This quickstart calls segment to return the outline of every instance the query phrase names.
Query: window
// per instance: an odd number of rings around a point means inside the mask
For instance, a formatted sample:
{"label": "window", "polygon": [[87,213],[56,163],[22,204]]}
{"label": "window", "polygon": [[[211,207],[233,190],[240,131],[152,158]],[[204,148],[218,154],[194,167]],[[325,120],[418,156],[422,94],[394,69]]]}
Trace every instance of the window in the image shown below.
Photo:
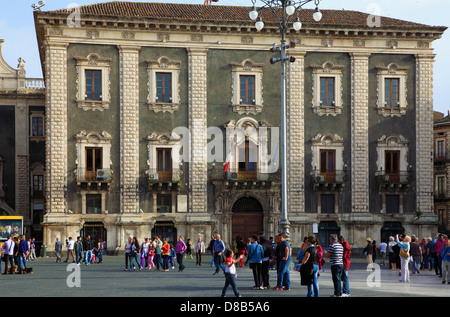
{"label": "window", "polygon": [[85,89],[86,97],[85,95],[86,100],[92,100],[101,101],[102,99],[102,74],[101,70],[86,70],[85,73],[85,81],[86,79],[85,85],[86,83]]}
{"label": "window", "polygon": [[443,140],[438,140],[437,143],[437,159],[440,160],[444,160],[445,158],[445,141]]}
{"label": "window", "polygon": [[43,117],[39,117],[33,116],[32,119],[32,136],[36,137],[37,136],[43,136],[44,134],[44,119]]}
{"label": "window", "polygon": [[320,195],[321,203],[321,213],[325,214],[328,213],[335,213],[335,195],[333,194],[322,194]]}
{"label": "window", "polygon": [[330,115],[334,116],[341,114],[343,106],[342,84],[343,76],[343,70],[344,66],[336,65],[328,60],[325,64],[311,66],[312,70],[313,87],[312,91],[313,95],[312,102],[312,106],[314,113],[320,116],[325,115]]}
{"label": "window", "polygon": [[386,205],[386,213],[391,214],[399,213],[400,207],[400,196],[398,195],[385,195]]}
{"label": "window", "polygon": [[110,67],[111,59],[102,57],[94,53],[93,52],[86,57],[74,57],[76,61],[76,72],[78,76],[76,83],[77,89],[77,95],[76,100],[78,107],[86,111],[90,110],[95,111],[103,111],[109,108],[111,96],[110,93]]}
{"label": "window", "polygon": [[239,160],[238,164],[239,178],[244,179],[255,179],[257,176],[257,146],[252,142],[247,140],[242,144],[238,147],[239,155]]}
{"label": "window", "polygon": [[398,182],[400,179],[400,173],[399,169],[400,163],[400,151],[385,151],[385,172],[389,177],[389,181],[392,182]]}
{"label": "window", "polygon": [[377,105],[378,113],[386,117],[389,116],[401,116],[406,114],[407,106],[407,90],[406,86],[408,67],[403,67],[394,63],[392,63],[386,66],[377,66],[377,72],[378,88],[377,86],[378,96]]}
{"label": "window", "polygon": [[165,56],[162,56],[156,60],[152,59],[147,61],[148,83],[148,90],[147,103],[149,110],[156,112],[167,112],[172,113],[179,109],[180,101],[180,85],[179,80],[181,65],[181,61],[169,58]]}
{"label": "window", "polygon": [[157,152],[157,166],[158,180],[163,181],[168,181],[172,180],[172,155],[171,150],[173,149],[167,148],[160,148],[156,150]]}
{"label": "window", "polygon": [[445,175],[438,175],[436,176],[436,180],[437,194],[438,198],[444,198],[446,193],[446,179]]}
{"label": "window", "polygon": [[334,181],[335,179],[335,157],[336,151],[334,150],[320,150],[320,174],[324,176],[324,180],[327,181]]}
{"label": "window", "polygon": [[321,77],[320,80],[320,102],[321,106],[334,106],[335,104],[335,78],[333,77]]}
{"label": "window", "polygon": [[33,175],[33,197],[36,198],[42,198],[43,196],[43,175]]}
{"label": "window", "polygon": [[397,78],[386,78],[385,81],[385,106],[388,107],[398,107],[400,102],[399,97],[399,79]]}
{"label": "window", "polygon": [[240,102],[241,104],[254,105],[255,103],[255,76],[253,75],[241,75],[240,78]]}
{"label": "window", "polygon": [[96,178],[96,173],[98,169],[102,169],[102,148],[87,148],[85,149],[86,153],[86,156],[85,154],[86,160],[86,180],[95,180]]}
{"label": "window", "polygon": [[231,100],[233,111],[241,115],[244,114],[256,114],[262,112],[263,103],[263,99],[262,95],[263,91],[262,79],[263,73],[263,68],[264,64],[255,62],[249,59],[246,59],[239,63],[231,63],[232,88],[231,86],[232,94],[232,100]]}
{"label": "window", "polygon": [[158,196],[157,194],[157,212],[160,213],[167,213],[172,212],[172,196],[170,195],[159,194]]}
{"label": "window", "polygon": [[157,89],[156,98],[156,102],[172,103],[172,74],[170,73],[156,73],[156,91]]}
{"label": "window", "polygon": [[102,195],[100,194],[86,194],[86,214],[101,214],[102,212]]}

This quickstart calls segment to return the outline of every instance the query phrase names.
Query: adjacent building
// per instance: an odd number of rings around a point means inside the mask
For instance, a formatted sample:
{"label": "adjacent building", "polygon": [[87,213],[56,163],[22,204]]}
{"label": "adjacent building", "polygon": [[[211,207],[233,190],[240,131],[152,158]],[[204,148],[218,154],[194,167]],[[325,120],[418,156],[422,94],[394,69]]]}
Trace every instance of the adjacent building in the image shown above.
{"label": "adjacent building", "polygon": [[450,176],[450,150],[449,146],[450,138],[450,114],[445,117],[443,113],[435,112],[434,121],[434,135],[433,139],[434,143],[434,196],[434,209],[439,221],[439,232],[449,232],[450,230],[449,218],[450,214],[450,186],[447,184]]}
{"label": "adjacent building", "polygon": [[28,237],[35,236],[38,248],[43,238],[42,224],[44,211],[45,146],[46,140],[45,127],[45,91],[44,80],[39,78],[27,78],[25,67],[26,62],[20,57],[16,69],[7,64],[3,57],[3,46],[4,40],[0,40],[0,172],[0,215],[23,216],[24,232]]}
{"label": "adjacent building", "polygon": [[280,38],[276,23],[267,16],[264,29],[258,33],[248,15],[249,7],[178,4],[112,2],[47,12],[35,11],[35,23],[46,87],[45,112],[45,189],[44,242],[50,246],[58,238],[88,234],[105,240],[109,252],[121,251],[128,236],[146,237],[158,235],[174,239],[179,235],[195,240],[199,236],[208,241],[217,231],[228,244],[237,236],[262,232],[269,237],[279,232],[281,168],[288,170],[288,214],[292,244],[299,246],[304,236],[314,233],[325,243],[330,232],[343,234],[354,247],[364,246],[367,236],[379,240],[402,231],[422,236],[436,232],[438,224],[433,205],[433,42],[441,37],[446,28],[381,17],[379,26],[368,27],[368,14],[352,11],[323,10],[322,22],[312,20],[313,10],[303,9],[300,14],[304,27],[298,32],[290,30],[286,38],[296,46],[287,53],[296,60],[288,65],[288,131],[286,146],[288,166],[279,166],[281,110],[280,67],[268,61],[276,54],[268,51]]}

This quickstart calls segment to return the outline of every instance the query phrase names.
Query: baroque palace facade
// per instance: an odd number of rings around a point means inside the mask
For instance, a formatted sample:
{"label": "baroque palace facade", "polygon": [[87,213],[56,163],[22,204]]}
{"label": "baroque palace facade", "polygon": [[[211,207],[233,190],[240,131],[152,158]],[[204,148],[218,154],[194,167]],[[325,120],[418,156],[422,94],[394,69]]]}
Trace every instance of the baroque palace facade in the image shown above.
{"label": "baroque palace facade", "polygon": [[[265,16],[265,28],[259,33],[248,16],[249,7],[113,2],[47,12],[35,11],[35,24],[46,85],[46,152],[44,242],[51,246],[56,239],[88,234],[105,239],[110,252],[122,250],[129,235],[141,238],[158,235],[175,240],[179,234],[194,241],[200,236],[207,242],[216,231],[229,245],[236,236],[262,232],[269,237],[279,232],[281,177],[280,168],[276,165],[280,141],[277,130],[281,123],[280,68],[268,61],[275,55],[268,50],[281,39],[276,24]],[[288,160],[288,214],[292,244],[299,246],[304,236],[315,232],[324,244],[329,233],[342,233],[354,247],[362,247],[369,236],[377,240],[402,231],[423,236],[436,232],[438,221],[433,211],[433,41],[440,38],[446,29],[381,17],[379,26],[367,27],[368,15],[360,12],[324,10],[322,22],[312,21],[313,10],[301,10],[302,31],[289,31],[287,38],[296,45],[287,53],[296,59],[287,68],[288,133],[285,148]],[[229,164],[224,174],[224,162]]]}

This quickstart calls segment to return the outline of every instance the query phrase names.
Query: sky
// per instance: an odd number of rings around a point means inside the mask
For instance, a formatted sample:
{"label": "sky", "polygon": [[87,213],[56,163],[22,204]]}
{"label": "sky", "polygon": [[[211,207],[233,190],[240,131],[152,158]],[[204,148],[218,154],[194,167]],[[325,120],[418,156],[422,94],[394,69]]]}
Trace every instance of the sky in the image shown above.
{"label": "sky", "polygon": [[[3,50],[3,55],[7,63],[14,68],[18,66],[17,58],[22,57],[26,62],[27,78],[43,78],[37,45],[33,15],[33,10],[31,6],[39,0],[0,0],[0,39],[4,39]],[[419,23],[435,26],[445,26],[450,27],[450,0],[321,0],[320,9],[339,9],[352,10]],[[434,52],[437,56],[434,66],[434,110],[447,114],[450,109],[450,82],[447,77],[450,72],[450,29],[444,33],[442,38],[433,42]],[[94,0],[46,0],[46,4],[41,10],[47,11],[66,8],[81,5],[86,5],[104,2],[109,2],[109,0],[98,1]],[[252,6],[252,0],[219,0],[215,5],[225,5]],[[157,0],[154,2],[203,4],[205,0]],[[305,8],[314,8],[314,3],[305,6]],[[147,1],[129,0],[135,2],[149,2]],[[262,5],[257,0],[256,5]]]}

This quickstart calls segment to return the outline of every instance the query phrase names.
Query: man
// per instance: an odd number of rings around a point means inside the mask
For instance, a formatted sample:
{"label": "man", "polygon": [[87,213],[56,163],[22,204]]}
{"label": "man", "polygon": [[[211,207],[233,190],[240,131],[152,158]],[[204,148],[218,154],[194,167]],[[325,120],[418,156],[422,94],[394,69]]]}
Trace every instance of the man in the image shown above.
{"label": "man", "polygon": [[83,258],[83,246],[81,241],[81,237],[79,236],[78,235],[77,240],[74,244],[74,249],[76,261],[77,265],[79,266],[81,261]]}
{"label": "man", "polygon": [[[381,259],[381,263],[379,263],[383,266],[385,266],[386,254],[387,245],[385,241],[386,240],[382,240],[382,241],[379,246],[380,253]],[[345,252],[345,249],[344,250]]]}
{"label": "man", "polygon": [[85,265],[90,265],[90,263],[92,259],[92,251],[94,247],[94,245],[91,239],[90,235],[88,235],[85,240],[83,245],[83,249],[85,253],[85,259],[84,257],[85,263]]}
{"label": "man", "polygon": [[67,256],[65,261],[63,262],[68,262],[69,256],[72,256],[73,262],[71,263],[73,263],[77,262],[75,260],[74,248],[74,244],[75,244],[72,238],[73,237],[69,237],[67,245]]}
{"label": "man", "polygon": [[446,283],[450,284],[450,240],[447,238],[443,247],[442,248],[441,252],[442,260],[442,284]]}
{"label": "man", "polygon": [[264,251],[262,246],[258,242],[258,236],[254,234],[251,238],[251,242],[247,249],[250,266],[252,270],[255,284],[252,289],[264,289],[262,282],[261,267],[262,269],[262,260],[264,256]]}
{"label": "man", "polygon": [[62,245],[61,240],[60,242],[58,238],[56,238],[55,247],[55,253],[57,258],[55,262],[57,263],[62,261],[61,257]]}
{"label": "man", "polygon": [[442,248],[445,243],[443,236],[443,234],[439,234],[436,242],[435,243],[435,248],[437,263],[437,269],[436,274],[440,275],[438,276],[441,277],[442,277],[442,252],[441,254]]}
{"label": "man", "polygon": [[349,244],[344,238],[341,234],[338,239],[339,243],[342,245],[343,249],[343,270],[341,278],[341,280],[343,284],[342,297],[346,297],[350,296],[349,285],[349,280],[348,275],[350,263],[351,248]]}
{"label": "man", "polygon": [[325,257],[330,259],[331,267],[332,278],[334,287],[334,293],[333,297],[342,297],[342,288],[341,281],[343,270],[343,247],[337,240],[336,234],[330,234],[330,246],[328,250],[323,253]]}
{"label": "man", "polygon": [[277,257],[279,257],[277,277],[277,286],[273,290],[290,290],[290,277],[289,272],[291,260],[292,260],[291,255],[291,251],[290,246],[286,240],[286,234],[281,232],[278,236],[279,245],[279,249]]}
{"label": "man", "polygon": [[[5,269],[3,274],[11,274],[13,273],[14,265],[14,242],[9,234],[7,237],[7,241],[4,243],[3,248],[5,250],[4,254],[5,260]],[[11,272],[8,272],[8,261],[9,263],[11,268]]]}
{"label": "man", "polygon": [[214,262],[216,269],[213,275],[214,275],[218,274],[220,267],[225,273],[225,267],[223,264],[224,260],[223,253],[225,250],[225,246],[221,238],[220,234],[216,234],[214,243],[212,249],[214,260]]}
{"label": "man", "polygon": [[21,235],[23,236],[19,236],[19,242],[18,261],[18,274],[22,274],[24,273],[22,269],[23,268],[27,269],[27,263],[26,259],[28,254],[28,244],[26,240],[25,235]]}

